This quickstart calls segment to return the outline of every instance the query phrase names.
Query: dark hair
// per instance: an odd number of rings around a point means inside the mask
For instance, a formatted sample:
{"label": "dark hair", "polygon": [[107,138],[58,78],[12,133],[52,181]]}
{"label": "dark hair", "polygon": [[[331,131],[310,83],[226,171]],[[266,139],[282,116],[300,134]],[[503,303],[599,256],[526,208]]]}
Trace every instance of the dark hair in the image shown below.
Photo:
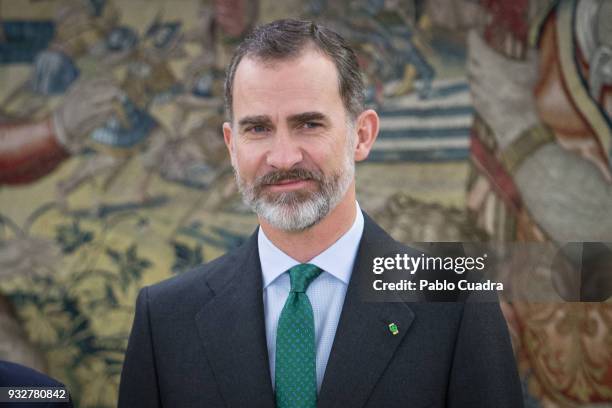
{"label": "dark hair", "polygon": [[255,28],[238,46],[226,71],[225,88],[225,106],[228,117],[232,120],[233,84],[236,71],[241,60],[246,56],[255,58],[264,61],[290,59],[298,56],[308,44],[312,44],[331,58],[337,68],[339,80],[339,92],[346,110],[351,118],[355,119],[364,109],[364,86],[356,56],[344,38],[335,32],[325,27],[310,21],[303,21],[292,19],[283,19]]}

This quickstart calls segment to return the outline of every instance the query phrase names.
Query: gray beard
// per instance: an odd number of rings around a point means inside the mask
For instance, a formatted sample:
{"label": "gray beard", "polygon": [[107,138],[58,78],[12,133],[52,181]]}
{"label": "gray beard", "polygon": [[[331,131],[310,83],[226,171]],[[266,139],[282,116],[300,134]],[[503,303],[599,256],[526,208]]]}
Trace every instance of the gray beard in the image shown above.
{"label": "gray beard", "polygon": [[342,170],[329,176],[321,176],[320,180],[316,180],[319,186],[318,191],[312,192],[304,191],[277,193],[268,197],[258,188],[259,178],[251,186],[242,178],[237,167],[234,167],[235,178],[244,203],[248,206],[260,217],[275,228],[289,232],[297,232],[305,230],[315,225],[328,215],[338,204],[346,194],[349,187],[354,178],[355,164],[350,155],[346,154]]}

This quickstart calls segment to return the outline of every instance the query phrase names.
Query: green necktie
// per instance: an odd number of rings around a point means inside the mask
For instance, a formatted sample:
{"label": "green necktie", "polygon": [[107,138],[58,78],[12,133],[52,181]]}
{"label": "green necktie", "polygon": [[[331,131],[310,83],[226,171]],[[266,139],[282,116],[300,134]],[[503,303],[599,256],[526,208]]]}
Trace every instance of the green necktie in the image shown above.
{"label": "green necktie", "polygon": [[289,271],[291,283],[291,289],[278,321],[276,345],[275,380],[276,408],[315,408],[317,397],[314,318],[311,304],[305,292],[310,284],[322,271],[314,265],[308,264],[302,264],[292,267]]}

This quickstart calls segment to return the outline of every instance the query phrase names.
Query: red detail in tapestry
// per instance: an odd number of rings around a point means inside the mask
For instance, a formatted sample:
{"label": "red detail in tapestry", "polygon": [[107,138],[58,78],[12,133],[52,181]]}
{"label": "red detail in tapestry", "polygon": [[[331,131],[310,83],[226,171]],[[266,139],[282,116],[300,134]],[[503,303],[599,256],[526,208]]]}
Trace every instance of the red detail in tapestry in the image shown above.
{"label": "red detail in tapestry", "polygon": [[511,1],[503,0],[481,0],[481,5],[487,9],[491,17],[489,24],[485,30],[484,37],[487,42],[491,43],[494,38],[499,38],[501,34],[510,33],[519,41],[524,44],[526,43],[529,29],[527,16],[528,8],[528,0],[515,0]]}
{"label": "red detail in tapestry", "polygon": [[486,147],[480,140],[474,130],[471,131],[470,144],[471,157],[475,160],[477,165],[481,167],[485,172],[490,180],[492,185],[504,201],[509,204],[512,209],[517,210],[521,208],[521,201],[519,192],[510,174],[504,169],[502,165],[497,159]]}
{"label": "red detail in tapestry", "polygon": [[36,180],[52,172],[69,154],[56,140],[51,119],[38,123],[23,123],[0,124],[0,184],[25,184]]}

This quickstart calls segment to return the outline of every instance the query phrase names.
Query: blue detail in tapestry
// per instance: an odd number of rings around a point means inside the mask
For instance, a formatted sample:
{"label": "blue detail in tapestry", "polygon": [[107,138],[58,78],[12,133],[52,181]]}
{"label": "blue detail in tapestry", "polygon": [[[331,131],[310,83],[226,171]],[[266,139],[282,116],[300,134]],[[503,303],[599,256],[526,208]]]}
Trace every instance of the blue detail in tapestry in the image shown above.
{"label": "blue detail in tapestry", "polygon": [[72,59],[67,55],[59,51],[53,50],[44,50],[37,55],[34,62],[32,76],[30,80],[30,84],[32,91],[43,95],[57,95],[65,93],[68,88],[79,76],[79,71]]}
{"label": "blue detail in tapestry", "polygon": [[96,17],[100,17],[102,14],[105,7],[107,3],[107,0],[89,0],[88,2],[89,4],[91,15]]}
{"label": "blue detail in tapestry", "polygon": [[114,52],[125,51],[134,49],[137,44],[139,40],[138,35],[135,30],[127,26],[120,26],[113,29],[109,34],[106,39],[106,47],[109,51]]}
{"label": "blue detail in tapestry", "polygon": [[423,101],[418,95],[412,94],[386,99],[380,110],[381,125],[379,137],[368,158],[370,162],[425,162],[466,161],[470,156],[470,136],[474,112],[468,85],[464,78],[448,78],[433,81],[429,98]]}
{"label": "blue detail in tapestry", "polygon": [[0,64],[25,63],[31,63],[39,52],[47,48],[50,41],[53,39],[55,31],[55,24],[51,21],[4,21],[0,23]]}
{"label": "blue detail in tapestry", "polygon": [[124,119],[123,123],[116,114],[112,115],[103,126],[94,130],[90,136],[96,142],[109,147],[118,148],[131,148],[143,142],[157,125],[155,119],[145,111],[138,108],[125,95],[122,99],[123,115]]}
{"label": "blue detail in tapestry", "polygon": [[174,248],[174,255],[175,259],[171,269],[173,273],[178,274],[192,269],[204,263],[203,248],[202,244],[197,243],[192,247],[186,244],[175,241],[170,242]]}

